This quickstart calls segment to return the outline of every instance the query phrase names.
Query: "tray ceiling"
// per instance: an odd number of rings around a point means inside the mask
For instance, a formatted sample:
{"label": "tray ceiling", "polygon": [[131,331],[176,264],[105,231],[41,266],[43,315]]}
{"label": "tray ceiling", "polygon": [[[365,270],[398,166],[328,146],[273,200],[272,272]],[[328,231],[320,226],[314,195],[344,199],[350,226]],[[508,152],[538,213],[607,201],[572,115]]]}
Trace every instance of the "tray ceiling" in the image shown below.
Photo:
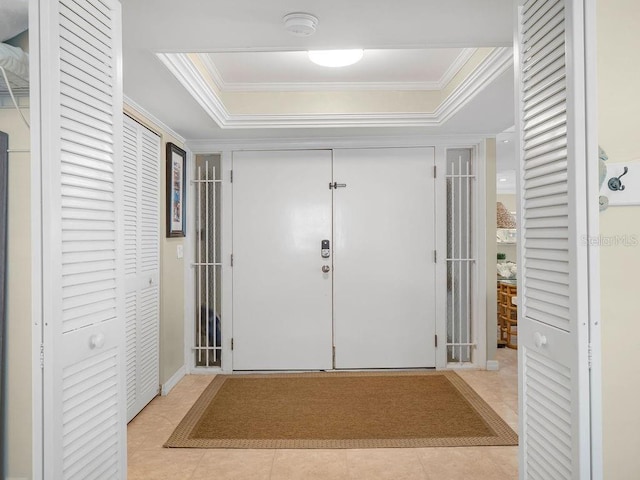
{"label": "tray ceiling", "polygon": [[[441,0],[327,0],[320,2],[309,0],[213,0],[205,2],[198,0],[123,0],[124,91],[129,103],[137,105],[187,139],[233,138],[235,128],[242,137],[254,136],[291,135],[292,126],[302,135],[306,127],[336,127],[336,134],[346,124],[359,127],[357,135],[402,134],[396,127],[428,126],[433,134],[498,132],[512,124],[512,72],[502,65],[485,83],[457,96],[465,105],[457,110],[445,109],[444,101],[411,100],[419,93],[450,96],[446,86],[450,76],[474,49],[510,47],[512,40],[513,0],[448,0],[445,6]],[[348,70],[330,72],[302,62],[307,49],[364,48],[364,60]],[[294,37],[285,30],[282,19],[286,14],[301,11],[311,13],[319,19],[317,32],[309,37]],[[315,105],[324,106],[324,112],[305,111],[293,96],[314,95]],[[210,63],[214,68],[195,68],[193,61],[181,62],[187,54],[199,54],[201,64]],[[335,117],[317,122],[308,117],[315,114]],[[333,109],[341,94],[345,100],[341,108]],[[168,69],[166,59],[174,55],[174,66]],[[350,109],[349,102],[358,103],[366,108]],[[217,114],[212,114],[211,105],[217,103]],[[397,118],[419,116],[406,122]],[[333,129],[324,128],[323,134],[333,134]],[[412,107],[409,112],[398,99]],[[369,101],[368,94],[377,96],[377,100]],[[393,121],[381,121],[382,115]],[[279,104],[280,111],[270,108]]]}
{"label": "tray ceiling", "polygon": [[[312,73],[317,69],[308,68],[309,60],[302,55],[282,55],[285,68],[277,74],[280,81],[260,83],[246,76],[246,83],[236,83],[236,89],[229,89],[212,55],[205,53],[159,53],[158,56],[184,87],[222,129],[247,128],[361,127],[366,125],[380,127],[419,126],[428,127],[441,126],[461,110],[499,76],[512,70],[512,54],[509,48],[460,50],[437,68],[424,68],[423,72],[432,72],[431,80],[422,75],[423,82],[417,82],[414,63],[425,63],[419,52],[408,52],[401,49],[385,51],[380,57],[370,56],[368,67],[359,66],[350,74],[336,74],[333,78],[360,78],[360,82],[327,82]],[[263,80],[269,73],[265,66],[273,52],[247,52],[233,54],[242,57],[250,53],[262,74]],[[398,77],[406,81],[388,82],[385,69],[387,64],[396,65]],[[299,82],[305,72],[309,81]],[[341,69],[324,69],[329,70],[352,70],[352,66]],[[437,57],[440,52],[432,50],[432,56]],[[254,67],[243,67],[238,70],[249,70]],[[229,66],[240,63],[228,61]],[[406,61],[413,54],[413,62]]]}
{"label": "tray ceiling", "polygon": [[354,90],[363,89],[438,90],[443,89],[474,53],[476,49],[448,48],[438,49],[367,49],[361,61],[351,66],[339,68],[329,68],[316,65],[310,61],[306,51],[228,52],[220,52],[204,54],[219,89],[225,91],[270,91],[295,90],[312,91],[332,89]]}

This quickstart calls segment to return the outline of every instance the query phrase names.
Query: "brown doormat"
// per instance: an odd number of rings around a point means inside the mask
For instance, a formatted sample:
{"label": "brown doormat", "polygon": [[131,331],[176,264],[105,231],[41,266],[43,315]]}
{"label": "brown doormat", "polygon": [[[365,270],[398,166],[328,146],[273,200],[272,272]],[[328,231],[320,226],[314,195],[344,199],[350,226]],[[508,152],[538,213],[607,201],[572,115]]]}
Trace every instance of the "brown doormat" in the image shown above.
{"label": "brown doormat", "polygon": [[517,435],[465,381],[452,371],[436,372],[345,372],[292,374],[217,375],[167,441],[164,447],[213,448],[349,448],[517,445]]}

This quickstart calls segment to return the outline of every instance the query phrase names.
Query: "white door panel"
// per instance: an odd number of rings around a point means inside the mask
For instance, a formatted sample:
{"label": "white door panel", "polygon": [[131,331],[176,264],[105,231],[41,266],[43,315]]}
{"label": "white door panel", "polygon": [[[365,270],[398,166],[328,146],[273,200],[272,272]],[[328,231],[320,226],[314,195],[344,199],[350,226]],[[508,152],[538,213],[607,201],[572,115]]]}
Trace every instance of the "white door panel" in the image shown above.
{"label": "white door panel", "polygon": [[[33,443],[42,445],[42,474],[45,479],[63,479],[126,478],[125,312],[124,277],[123,166],[122,153],[121,13],[119,1],[79,2],[61,0],[38,3],[40,33],[38,59],[40,90],[31,92],[39,99],[33,104],[39,121],[31,124],[40,136],[42,217],[42,376],[42,438]],[[43,126],[38,132],[36,123]]]}
{"label": "white door panel", "polygon": [[125,297],[127,325],[126,329],[127,347],[127,421],[132,420],[159,392],[159,300],[160,176],[160,137],[126,115],[124,121],[123,161],[124,183],[124,233]]}
{"label": "white door panel", "polygon": [[[588,112],[585,89],[584,8],[587,3],[582,0],[528,0],[519,8],[518,37],[519,131],[521,131],[519,244],[521,248],[518,269],[520,290],[518,329],[520,396],[520,478],[591,479],[589,369],[588,356],[590,312],[589,250],[581,238],[589,232],[588,205],[597,205],[597,195],[589,199],[587,193],[588,166],[595,157],[595,152],[586,151],[587,140]],[[597,173],[590,181],[597,182]]]}
{"label": "white door panel", "polygon": [[331,265],[331,259],[322,259],[320,254],[321,240],[331,239],[331,192],[328,187],[331,180],[331,151],[288,151],[284,152],[235,152],[233,160],[234,181],[233,186],[233,312],[233,366],[234,370],[287,369],[330,369],[332,365],[331,295],[332,291],[331,273],[322,273],[322,265]]}
{"label": "white door panel", "polygon": [[434,249],[434,150],[430,148],[334,150],[334,180],[347,186],[334,191],[334,330],[336,353],[335,368],[402,368],[435,366],[435,293],[433,253]]}

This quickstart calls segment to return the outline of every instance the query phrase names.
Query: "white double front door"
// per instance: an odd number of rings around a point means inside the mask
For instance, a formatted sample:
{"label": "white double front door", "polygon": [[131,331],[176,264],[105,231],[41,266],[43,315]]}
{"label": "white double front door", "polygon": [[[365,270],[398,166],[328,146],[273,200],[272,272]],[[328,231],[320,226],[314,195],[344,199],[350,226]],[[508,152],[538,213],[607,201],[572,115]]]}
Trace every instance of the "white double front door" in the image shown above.
{"label": "white double front door", "polygon": [[434,152],[432,148],[386,148],[300,151],[234,152],[233,215],[233,369],[240,370],[394,368],[435,367],[434,188]]}

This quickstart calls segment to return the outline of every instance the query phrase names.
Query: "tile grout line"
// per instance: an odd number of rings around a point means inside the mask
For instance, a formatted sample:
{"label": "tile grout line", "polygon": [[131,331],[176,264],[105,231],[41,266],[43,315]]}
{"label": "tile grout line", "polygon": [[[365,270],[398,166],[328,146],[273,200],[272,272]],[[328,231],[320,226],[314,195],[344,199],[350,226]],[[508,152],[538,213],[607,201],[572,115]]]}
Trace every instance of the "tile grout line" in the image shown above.
{"label": "tile grout line", "polygon": [[420,464],[426,480],[430,480],[430,478],[431,478],[421,457],[423,456],[417,454],[419,453],[416,451],[415,450],[415,455],[416,455]]}
{"label": "tile grout line", "polygon": [[194,462],[194,465],[192,470],[187,480],[192,480],[198,467],[202,461],[205,455],[205,453],[206,452],[202,451],[199,460],[196,462]]}
{"label": "tile grout line", "polygon": [[278,451],[278,449],[273,449],[273,456],[271,464],[270,472],[269,473],[269,480],[271,480],[273,476],[273,471],[275,462],[275,458]]}

